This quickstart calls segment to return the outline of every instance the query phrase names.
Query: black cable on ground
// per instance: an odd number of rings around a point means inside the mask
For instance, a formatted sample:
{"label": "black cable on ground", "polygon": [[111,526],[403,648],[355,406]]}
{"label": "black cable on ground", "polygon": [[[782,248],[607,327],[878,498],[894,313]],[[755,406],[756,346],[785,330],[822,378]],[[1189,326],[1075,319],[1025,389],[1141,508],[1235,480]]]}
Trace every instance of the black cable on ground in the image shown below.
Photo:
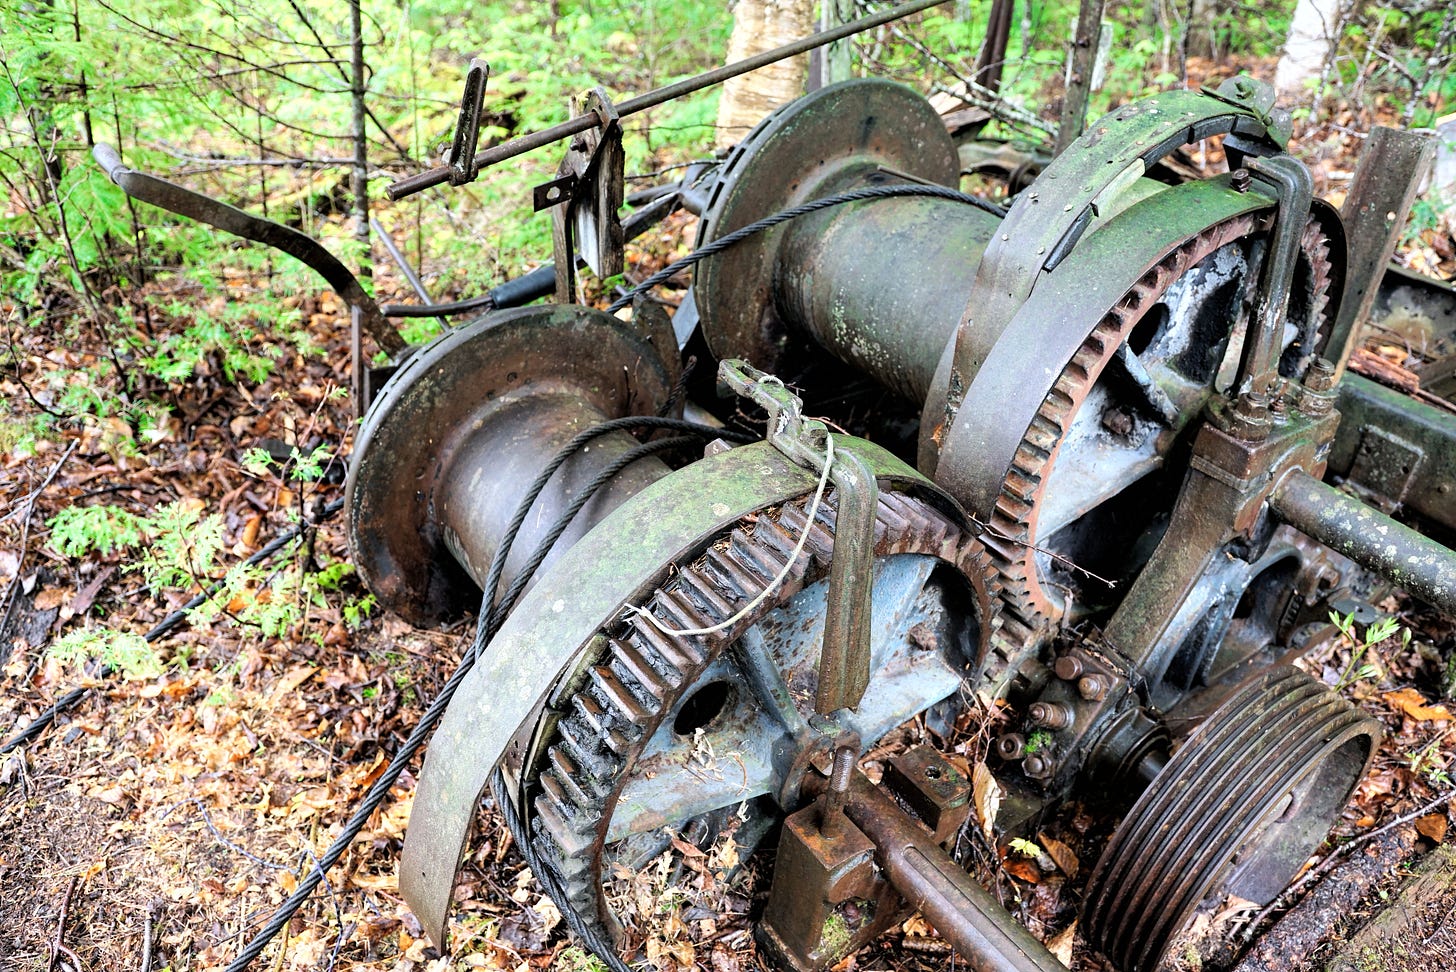
{"label": "black cable on ground", "polygon": [[940,198],[967,204],[998,216],[1006,216],[1006,210],[1000,206],[952,188],[930,184],[909,183],[866,187],[812,200],[799,206],[784,210],[749,224],[714,240],[662,269],[628,291],[609,306],[607,312],[613,313],[629,305],[636,296],[668,280],[677,273],[758,233],[804,215],[835,206],[863,200],[915,196]]}
{"label": "black cable on ground", "polygon": [[[25,744],[45,730],[57,716],[72,707],[90,692],[92,686],[82,686],[65,693],[28,725],[0,747],[0,757]],[[243,563],[247,566],[253,566],[269,558],[302,534],[305,530],[324,522],[341,510],[344,504],[343,498],[337,498],[324,506],[318,516],[303,524],[297,524],[286,530],[252,555]],[[143,636],[148,643],[156,640],[178,625],[194,609],[200,606],[222,589],[224,582],[215,582],[206,590],[196,595],[179,608],[173,611]],[[103,677],[110,674],[111,669],[103,671]]]}
{"label": "black cable on ground", "polygon": [[[322,881],[326,872],[338,862],[374,811],[382,804],[395,782],[433,730],[480,654],[479,648],[493,638],[508,613],[558,539],[597,491],[626,467],[646,456],[681,446],[701,438],[706,428],[716,436],[724,431],[677,420],[631,417],[603,423],[578,435],[571,441],[586,441],[617,428],[652,426],[667,428],[689,426],[696,434],[641,444],[618,457],[580,490],[539,544],[526,565],[494,608],[490,585],[485,589],[473,645],[369,791],[335,840],[272,917],[227,968],[226,972],[244,972],[284,927]],[[612,952],[588,931],[581,937],[594,951],[602,947]],[[565,916],[572,910],[563,896],[552,896]],[[627,972],[619,958],[613,972]],[[530,841],[520,842],[524,857]],[[496,558],[503,564],[505,554],[498,550]],[[586,927],[578,914],[573,921]],[[543,873],[533,866],[533,873]]]}

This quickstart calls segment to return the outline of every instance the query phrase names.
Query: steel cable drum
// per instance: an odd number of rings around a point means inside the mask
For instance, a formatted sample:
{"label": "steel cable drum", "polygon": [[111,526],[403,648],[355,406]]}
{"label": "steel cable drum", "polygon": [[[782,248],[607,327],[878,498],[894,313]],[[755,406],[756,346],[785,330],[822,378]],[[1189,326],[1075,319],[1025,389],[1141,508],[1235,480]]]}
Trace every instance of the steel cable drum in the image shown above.
{"label": "steel cable drum", "polygon": [[1290,666],[1280,665],[1243,682],[1185,742],[1129,812],[1112,837],[1088,884],[1082,926],[1089,942],[1126,972],[1152,972],[1169,944],[1202,906],[1215,905],[1231,895],[1264,905],[1278,894],[1318,845],[1370,763],[1381,739],[1380,725],[1318,681]]}

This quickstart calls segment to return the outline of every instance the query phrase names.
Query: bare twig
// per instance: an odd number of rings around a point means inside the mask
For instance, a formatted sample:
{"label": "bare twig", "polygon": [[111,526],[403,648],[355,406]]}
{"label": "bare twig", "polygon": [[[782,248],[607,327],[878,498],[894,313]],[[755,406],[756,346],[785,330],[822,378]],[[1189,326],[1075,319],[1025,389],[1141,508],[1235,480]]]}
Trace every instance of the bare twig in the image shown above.
{"label": "bare twig", "polygon": [[142,954],[139,972],[151,972],[153,957],[153,945],[154,925],[162,910],[161,902],[155,899],[148,907],[144,916]]}
{"label": "bare twig", "polygon": [[1250,939],[1270,915],[1284,907],[1297,893],[1329,872],[1337,864],[1355,850],[1383,835],[1430,813],[1449,803],[1456,795],[1456,788],[1452,788],[1416,809],[1396,818],[1377,828],[1361,835],[1336,848],[1318,865],[1303,875],[1251,920],[1246,927],[1245,940]]}
{"label": "bare twig", "polygon": [[63,952],[71,960],[77,972],[81,972],[81,966],[79,960],[72,951],[63,944],[64,933],[71,902],[78,879],[78,875],[72,875],[62,899],[56,930],[47,967],[47,972],[54,972],[58,958]]}
{"label": "bare twig", "polygon": [[185,803],[193,803],[199,811],[205,825],[214,838],[226,848],[254,863],[264,868],[286,872],[297,875],[298,871],[292,867],[271,862],[253,854],[230,840],[220,832],[213,822],[203,802],[198,797],[190,797],[168,808],[158,817],[163,821],[175,809]]}
{"label": "bare twig", "polygon": [[[6,590],[4,611],[0,618],[0,637],[8,628],[14,606],[17,600],[15,596],[21,582],[26,554],[31,522],[36,504],[39,498],[58,474],[77,446],[79,440],[72,440],[63,454],[51,468],[39,488],[32,492],[22,519],[22,531],[15,574]],[[0,661],[4,660],[7,651],[0,655]]]}

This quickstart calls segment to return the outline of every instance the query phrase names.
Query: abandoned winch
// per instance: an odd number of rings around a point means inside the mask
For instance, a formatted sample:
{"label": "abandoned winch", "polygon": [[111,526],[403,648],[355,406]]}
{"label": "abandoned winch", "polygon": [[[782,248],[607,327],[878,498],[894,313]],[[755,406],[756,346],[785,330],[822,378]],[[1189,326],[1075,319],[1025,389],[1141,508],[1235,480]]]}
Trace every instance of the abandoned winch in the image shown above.
{"label": "abandoned winch", "polygon": [[[1291,634],[1373,571],[1446,608],[1456,601],[1452,554],[1370,509],[1394,555],[1374,549],[1355,520],[1326,514],[1354,502],[1322,483],[1341,419],[1336,404],[1347,260],[1340,216],[1311,197],[1308,173],[1286,153],[1266,91],[1243,80],[1212,93],[1172,92],[1114,111],[1047,167],[1004,216],[932,193],[867,196],[783,222],[702,261],[693,283],[701,336],[728,386],[768,412],[768,442],[731,448],[723,441],[678,470],[651,456],[629,466],[577,516],[450,706],[425,766],[400,868],[404,895],[438,942],[473,810],[496,766],[566,904],[607,933],[620,930],[602,888],[615,866],[640,868],[680,838],[706,845],[732,819],[747,847],[777,830],[777,866],[759,940],[788,968],[823,969],[885,928],[910,903],[981,968],[1052,969],[1058,964],[940,849],[968,817],[969,780],[931,749],[892,758],[878,786],[854,769],[859,756],[908,719],[942,727],[974,699],[1008,701],[1026,723],[995,742],[1006,800],[997,828],[1014,837],[1069,793],[1140,793],[1092,877],[1083,914],[1086,937],[1125,970],[1150,969],[1197,909],[1227,896],[1270,901],[1320,841],[1377,747],[1378,724],[1287,663]],[[600,420],[677,408],[668,386],[680,366],[672,329],[646,311],[627,324],[582,307],[553,306],[488,316],[417,353],[380,393],[361,434],[349,485],[350,533],[361,574],[381,598],[415,619],[477,595],[521,489],[569,437]],[[772,115],[738,146],[704,187],[700,245],[805,202],[875,186],[956,186],[958,151],[936,113],[910,89],[870,79],[826,87]],[[920,415],[918,439],[887,443],[909,459],[802,417],[800,400],[771,371],[818,397],[864,374]],[[563,465],[526,519],[540,534],[590,477],[637,442],[618,431]],[[1232,173],[1171,185],[1147,177],[1178,146],[1222,135]]]}
{"label": "abandoned winch", "polygon": [[[1166,93],[1122,107],[1096,123],[1000,210],[960,195],[961,151],[926,100],[900,85],[868,79],[827,86],[769,116],[716,168],[660,198],[701,212],[693,297],[673,317],[639,300],[630,321],[567,303],[493,312],[401,357],[365,415],[348,477],[348,533],[360,575],[384,606],[426,624],[502,595],[510,609],[445,713],[420,779],[401,862],[400,889],[433,941],[443,944],[452,889],[475,809],[495,776],[552,893],[603,942],[623,929],[603,887],[617,869],[638,870],[679,840],[705,847],[729,826],[740,848],[776,845],[772,891],[758,931],[763,949],[794,971],[826,969],[915,907],[978,969],[1050,970],[1062,967],[947,851],[971,814],[971,780],[928,744],[899,751],[863,773],[860,758],[912,719],[942,736],[968,707],[998,705],[1011,718],[989,755],[1005,795],[994,826],[999,840],[1025,835],[1068,797],[1096,796],[1126,811],[1086,887],[1081,933],[1122,970],[1151,970],[1196,913],[1228,898],[1270,902],[1322,840],[1378,748],[1379,724],[1291,664],[1337,604],[1360,603],[1388,584],[1456,610],[1456,554],[1387,515],[1398,503],[1440,532],[1456,528],[1447,468],[1456,431],[1443,413],[1343,373],[1355,326],[1375,302],[1397,219],[1346,226],[1283,147],[1287,131],[1266,87],[1239,78],[1214,91]],[[573,146],[558,225],[558,281],[575,272],[574,232],[597,261],[621,241],[611,171],[597,171],[596,136]],[[1230,172],[1182,182],[1161,165],[1179,147],[1220,136]],[[1390,183],[1415,173],[1424,145],[1389,132],[1368,150]],[[767,416],[766,440],[746,443],[718,419],[745,407]],[[1357,220],[1409,204],[1402,183],[1346,208]],[[687,353],[712,357],[728,405],[682,366]],[[600,95],[591,102],[607,145],[617,116]],[[880,444],[832,428],[865,429],[870,395]],[[138,196],[149,188],[113,159],[113,177]],[[1399,476],[1370,458],[1395,455]]]}

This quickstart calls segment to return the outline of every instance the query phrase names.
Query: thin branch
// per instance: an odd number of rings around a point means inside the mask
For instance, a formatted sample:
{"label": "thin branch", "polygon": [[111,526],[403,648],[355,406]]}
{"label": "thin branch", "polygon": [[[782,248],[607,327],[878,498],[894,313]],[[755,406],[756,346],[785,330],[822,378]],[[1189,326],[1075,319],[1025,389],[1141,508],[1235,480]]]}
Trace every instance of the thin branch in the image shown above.
{"label": "thin branch", "polygon": [[328,89],[309,85],[268,65],[256,63],[239,54],[195,43],[179,36],[169,34],[154,27],[136,20],[103,0],[96,0],[101,7],[146,34],[164,41],[177,49],[176,54],[186,48],[216,57],[228,59],[236,62],[248,69],[273,76],[298,87],[324,94],[334,94],[343,93],[336,89]]}
{"label": "thin branch", "polygon": [[1247,924],[1244,939],[1251,939],[1267,918],[1286,904],[1295,894],[1327,873],[1337,864],[1354,851],[1386,833],[1429,814],[1450,802],[1456,795],[1456,788],[1452,788],[1414,810],[1335,848],[1319,865],[1309,871],[1291,885]]}
{"label": "thin branch", "polygon": [[55,935],[51,945],[51,952],[47,965],[47,972],[54,972],[58,958],[64,952],[72,961],[77,972],[82,969],[79,960],[72,951],[63,944],[64,933],[72,899],[78,879],[77,875],[72,875],[68,884],[62,900]]}
{"label": "thin branch", "polygon": [[[353,83],[341,62],[334,54],[333,50],[327,45],[296,0],[288,0],[290,6],[321,47],[329,56],[337,69],[342,80],[352,88]],[[370,108],[365,106],[364,111],[367,116],[390,142],[405,160],[412,160],[409,152],[400,144],[380,121]],[[362,37],[358,43],[363,44]]]}

